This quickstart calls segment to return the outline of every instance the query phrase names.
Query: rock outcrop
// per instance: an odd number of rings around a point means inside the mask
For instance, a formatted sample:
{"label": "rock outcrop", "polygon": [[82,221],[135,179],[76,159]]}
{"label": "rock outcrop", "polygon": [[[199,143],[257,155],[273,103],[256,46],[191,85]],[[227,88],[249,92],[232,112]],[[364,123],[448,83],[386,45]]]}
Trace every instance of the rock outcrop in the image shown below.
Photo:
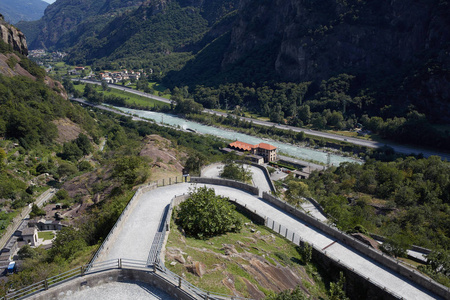
{"label": "rock outcrop", "polygon": [[3,17],[0,13],[0,39],[7,44],[11,45],[14,51],[16,51],[24,55],[28,55],[28,49],[26,40],[24,34],[19,30],[13,26],[4,21]]}

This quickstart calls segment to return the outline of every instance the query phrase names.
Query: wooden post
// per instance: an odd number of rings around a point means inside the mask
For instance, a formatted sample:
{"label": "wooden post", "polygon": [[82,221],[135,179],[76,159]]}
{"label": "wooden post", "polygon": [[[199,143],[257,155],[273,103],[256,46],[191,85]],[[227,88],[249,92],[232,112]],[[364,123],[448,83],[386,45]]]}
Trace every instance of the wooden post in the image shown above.
{"label": "wooden post", "polygon": [[118,268],[121,269],[122,267],[122,260],[120,257],[118,260]]}
{"label": "wooden post", "polygon": [[178,286],[180,289],[182,285],[182,278],[181,277],[177,278],[179,279]]}
{"label": "wooden post", "polygon": [[49,286],[48,288],[48,283],[47,279],[45,279],[44,284],[45,291],[46,290],[48,290]]}

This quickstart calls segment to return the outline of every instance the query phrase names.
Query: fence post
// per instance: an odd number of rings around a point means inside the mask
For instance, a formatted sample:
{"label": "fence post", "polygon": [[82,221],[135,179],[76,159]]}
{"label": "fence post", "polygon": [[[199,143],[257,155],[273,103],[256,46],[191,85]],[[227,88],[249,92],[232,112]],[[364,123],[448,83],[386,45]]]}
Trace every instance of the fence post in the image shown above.
{"label": "fence post", "polygon": [[164,178],[162,179],[163,183],[162,186],[165,186],[165,179]]}
{"label": "fence post", "polygon": [[80,268],[81,277],[82,276],[84,276],[84,269],[82,265]]}
{"label": "fence post", "polygon": [[48,290],[49,286],[48,288],[48,282],[46,278],[44,281],[44,289],[47,290]]}
{"label": "fence post", "polygon": [[169,185],[173,184],[171,182],[171,176],[169,179]]}
{"label": "fence post", "polygon": [[178,288],[181,288],[182,284],[182,278],[180,277],[178,277],[179,281],[178,284]]}
{"label": "fence post", "polygon": [[122,267],[122,260],[120,257],[118,260],[118,268],[121,269]]}

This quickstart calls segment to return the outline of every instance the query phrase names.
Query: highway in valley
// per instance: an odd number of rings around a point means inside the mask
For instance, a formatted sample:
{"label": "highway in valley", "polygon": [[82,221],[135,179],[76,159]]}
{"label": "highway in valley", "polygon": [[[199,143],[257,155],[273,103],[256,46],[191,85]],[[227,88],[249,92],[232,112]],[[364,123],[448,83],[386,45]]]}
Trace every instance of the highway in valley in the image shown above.
{"label": "highway in valley", "polygon": [[[271,122],[245,117],[241,117],[235,116],[241,119],[261,126],[274,127],[286,130],[291,130],[295,132],[304,132],[309,135],[325,138],[371,148],[381,148],[385,146],[390,147],[399,153],[406,154],[421,154],[425,157],[433,156],[434,155],[439,156],[444,160],[450,161],[450,153],[421,148],[413,146],[402,145],[390,142],[383,142],[373,141],[350,137],[314,130],[286,125],[278,124]],[[127,87],[114,84],[107,84],[111,88],[120,90],[166,103],[171,103],[171,100],[155,95],[132,89]],[[226,116],[229,114],[209,109],[204,109],[205,113],[221,116]],[[92,80],[80,79],[81,83],[88,83],[101,85],[101,82]],[[79,79],[71,79],[74,81],[78,81]]]}

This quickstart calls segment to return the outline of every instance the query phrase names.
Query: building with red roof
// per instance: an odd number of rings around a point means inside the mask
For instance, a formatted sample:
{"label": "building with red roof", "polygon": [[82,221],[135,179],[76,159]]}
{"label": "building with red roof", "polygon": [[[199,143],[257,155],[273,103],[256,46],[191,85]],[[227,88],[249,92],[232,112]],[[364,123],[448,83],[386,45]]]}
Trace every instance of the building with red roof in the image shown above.
{"label": "building with red roof", "polygon": [[274,146],[266,143],[262,143],[255,145],[254,145],[239,141],[235,141],[235,142],[229,144],[230,148],[242,151],[246,151],[250,152],[255,155],[257,155],[263,157],[265,162],[275,161],[277,160],[276,149],[278,149]]}

